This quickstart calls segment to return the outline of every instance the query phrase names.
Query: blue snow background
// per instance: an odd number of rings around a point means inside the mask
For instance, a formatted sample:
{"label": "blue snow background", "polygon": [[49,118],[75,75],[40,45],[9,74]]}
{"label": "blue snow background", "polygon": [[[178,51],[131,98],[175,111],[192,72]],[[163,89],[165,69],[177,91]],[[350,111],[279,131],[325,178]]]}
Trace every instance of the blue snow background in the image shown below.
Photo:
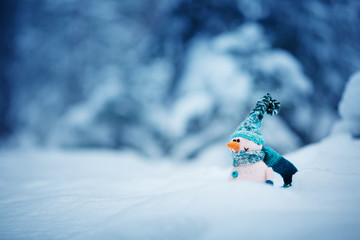
{"label": "blue snow background", "polygon": [[[356,187],[360,180],[356,170],[360,165],[359,139],[360,135],[360,114],[358,105],[360,93],[360,0],[318,0],[289,1],[267,0],[86,0],[2,0],[0,4],[0,189],[0,239],[115,239],[119,237],[131,239],[216,239],[235,236],[238,217],[249,220],[245,225],[244,236],[250,239],[252,226],[259,220],[263,225],[272,222],[264,231],[258,231],[256,237],[286,238],[306,228],[298,237],[338,238],[344,228],[349,239],[357,234],[360,194]],[[248,114],[258,99],[268,92],[281,103],[280,115],[265,117],[261,131],[267,144],[289,158],[299,169],[294,186],[287,192],[249,183],[230,185],[226,182],[231,166],[231,157],[227,154],[226,144],[236,127]],[[275,224],[285,225],[293,216],[293,225],[280,235],[266,235]],[[242,205],[234,209],[238,199],[243,199],[250,207]],[[316,219],[318,228],[314,230],[309,219]],[[268,210],[264,194],[274,207]],[[138,232],[136,224],[149,226]],[[275,179],[275,186],[280,187],[282,179]],[[285,217],[273,222],[272,215]]]}
{"label": "blue snow background", "polygon": [[354,72],[360,69],[360,54],[359,1],[328,1],[222,0],[193,1],[183,0],[170,1],[128,0],[117,1],[109,0],[66,0],[25,0],[21,1],[1,1],[0,128],[1,145],[5,148],[23,146],[32,147],[91,148],[134,149],[148,156],[160,156],[169,155],[186,159],[194,158],[209,145],[225,141],[262,95],[269,92],[283,104],[281,115],[265,124],[263,133],[268,143],[284,154],[304,145],[317,141],[328,135],[331,127],[338,117],[337,106],[347,81]]}

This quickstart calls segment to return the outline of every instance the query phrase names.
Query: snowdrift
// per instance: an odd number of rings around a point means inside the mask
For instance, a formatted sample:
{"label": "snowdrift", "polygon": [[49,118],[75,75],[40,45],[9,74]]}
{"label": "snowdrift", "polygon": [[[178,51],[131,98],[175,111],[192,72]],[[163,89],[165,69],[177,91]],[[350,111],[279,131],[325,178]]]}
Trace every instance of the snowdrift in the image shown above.
{"label": "snowdrift", "polygon": [[160,160],[144,161],[138,155],[128,152],[109,152],[103,151],[69,152],[46,151],[0,152],[0,239],[224,239],[229,237],[237,239],[354,239],[360,232],[359,227],[360,175],[358,170],[360,166],[360,141],[344,134],[332,136],[317,144],[309,146],[286,157],[298,167],[299,171],[294,177],[294,186],[288,189],[281,188],[282,182],[280,176],[276,175],[274,187],[259,183],[245,182],[227,182],[231,167],[231,158],[224,146],[217,146],[210,149],[195,162],[187,164]]}

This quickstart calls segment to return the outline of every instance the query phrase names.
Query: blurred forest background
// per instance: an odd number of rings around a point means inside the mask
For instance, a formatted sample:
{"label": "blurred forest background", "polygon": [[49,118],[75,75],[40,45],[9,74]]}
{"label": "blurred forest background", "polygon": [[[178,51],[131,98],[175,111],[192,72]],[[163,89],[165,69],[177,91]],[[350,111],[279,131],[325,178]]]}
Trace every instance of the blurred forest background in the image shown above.
{"label": "blurred forest background", "polygon": [[225,144],[239,123],[244,119],[260,97],[269,91],[283,105],[279,116],[265,116],[262,130],[266,143],[284,154],[306,144],[320,140],[329,134],[331,127],[338,119],[337,107],[346,83],[350,76],[360,68],[360,0],[304,0],[300,1],[272,0],[91,0],[1,0],[0,5],[1,48],[0,55],[0,142],[1,148],[38,147],[132,149],[153,157],[166,155],[176,158],[191,159],[214,144]]}

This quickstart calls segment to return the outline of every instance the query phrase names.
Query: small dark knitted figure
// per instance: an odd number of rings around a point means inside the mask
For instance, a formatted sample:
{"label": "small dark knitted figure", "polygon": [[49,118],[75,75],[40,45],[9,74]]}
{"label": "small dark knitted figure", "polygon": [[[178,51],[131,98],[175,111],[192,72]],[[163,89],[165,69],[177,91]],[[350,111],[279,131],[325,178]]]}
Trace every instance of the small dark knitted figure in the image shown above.
{"label": "small dark knitted figure", "polygon": [[290,187],[292,183],[292,177],[297,171],[296,167],[290,162],[269,147],[264,146],[264,139],[260,131],[264,114],[267,113],[271,115],[277,114],[280,109],[280,103],[276,100],[268,93],[259,100],[254,108],[249,115],[240,125],[231,137],[231,141],[226,145],[232,150],[233,158],[233,169],[230,178],[232,180],[244,180],[265,182],[273,185],[273,170],[282,176],[284,183],[284,187]]}

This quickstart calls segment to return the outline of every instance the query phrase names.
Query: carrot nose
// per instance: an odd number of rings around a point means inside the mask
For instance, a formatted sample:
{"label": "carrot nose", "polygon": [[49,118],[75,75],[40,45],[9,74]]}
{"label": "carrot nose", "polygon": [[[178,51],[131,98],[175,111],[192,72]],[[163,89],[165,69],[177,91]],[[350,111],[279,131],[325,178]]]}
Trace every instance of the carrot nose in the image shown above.
{"label": "carrot nose", "polygon": [[227,143],[227,147],[233,149],[234,151],[238,151],[240,148],[240,146],[238,142],[236,142],[232,141],[232,142]]}

